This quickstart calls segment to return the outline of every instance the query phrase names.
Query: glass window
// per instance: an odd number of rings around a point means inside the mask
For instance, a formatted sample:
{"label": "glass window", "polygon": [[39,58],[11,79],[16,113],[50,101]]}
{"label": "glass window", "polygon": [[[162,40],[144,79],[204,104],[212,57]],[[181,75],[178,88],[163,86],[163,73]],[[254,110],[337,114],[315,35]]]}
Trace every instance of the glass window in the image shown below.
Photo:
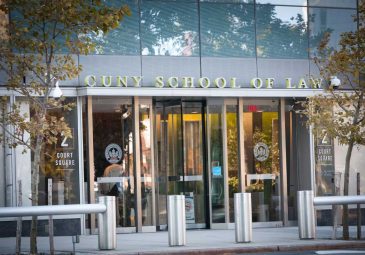
{"label": "glass window", "polygon": [[141,29],[142,51],[142,55],[155,55],[178,56],[199,56],[199,51],[197,3],[185,3],[154,1],[143,1],[141,8]]}
{"label": "glass window", "polygon": [[[52,195],[52,205],[72,204],[76,204],[80,202],[79,189],[79,180],[78,133],[77,134],[78,127],[77,110],[75,106],[71,111],[53,110],[50,116],[54,116],[58,118],[64,117],[71,129],[72,137],[70,138],[63,136],[63,134],[59,134],[56,144],[47,144],[41,154],[42,155],[40,164],[39,179],[39,205],[46,205],[51,203],[48,201],[50,188],[49,185],[51,185]],[[66,103],[76,103],[76,98],[67,98]]]}
{"label": "glass window", "polygon": [[258,57],[267,58],[290,58],[299,59],[308,58],[307,20],[307,7],[291,7],[267,5],[256,5],[257,39],[257,53]]}
{"label": "glass window", "polygon": [[338,44],[342,32],[356,31],[356,24],[353,20],[353,15],[356,15],[356,10],[343,9],[317,8],[309,8],[309,15],[310,43],[311,55],[315,54],[317,48],[320,42],[323,37],[324,33],[329,32],[331,35],[329,43],[329,47],[335,49],[339,47]]}
{"label": "glass window", "polygon": [[334,7],[351,8],[357,8],[357,1],[355,0],[308,0],[308,2],[309,6],[324,7]]}
{"label": "glass window", "polygon": [[[121,22],[119,27],[110,31],[104,35],[102,31],[90,33],[86,36],[90,38],[92,42],[96,43],[95,54],[109,54],[132,55],[140,55],[139,18],[139,13],[138,9],[137,2],[133,0],[124,0],[125,4],[127,4],[131,11],[131,16],[125,16]],[[108,1],[108,5],[113,6],[119,6],[121,5],[120,1],[112,0],[114,1]]]}
{"label": "glass window", "polygon": [[256,3],[259,4],[267,4],[284,5],[295,5],[306,6],[307,4],[307,0],[256,0]]}
{"label": "glass window", "polygon": [[205,3],[201,5],[201,33],[202,55],[205,56],[230,57],[255,57],[255,49],[254,6],[246,4],[217,4]]}

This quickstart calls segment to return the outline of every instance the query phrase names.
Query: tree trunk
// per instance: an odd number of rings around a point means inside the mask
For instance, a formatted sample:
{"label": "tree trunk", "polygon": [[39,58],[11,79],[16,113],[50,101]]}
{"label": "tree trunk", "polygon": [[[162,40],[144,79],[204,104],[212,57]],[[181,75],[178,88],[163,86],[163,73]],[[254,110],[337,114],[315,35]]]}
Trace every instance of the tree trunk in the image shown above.
{"label": "tree trunk", "polygon": [[[43,139],[43,134],[39,134],[36,138],[36,144],[34,153],[34,157],[32,165],[31,183],[32,199],[32,206],[37,206],[38,204],[38,191],[39,175],[40,155],[42,147]],[[30,237],[30,253],[33,254],[37,254],[37,216],[32,216],[31,228]]]}
{"label": "tree trunk", "polygon": [[[351,140],[349,144],[348,145],[348,149],[347,149],[345,165],[344,180],[344,196],[348,196],[349,194],[349,177],[350,167],[350,163],[352,152],[354,145],[354,141]],[[348,209],[348,205],[343,205],[343,214],[342,218],[343,228],[343,239],[348,241],[349,237],[349,224]]]}

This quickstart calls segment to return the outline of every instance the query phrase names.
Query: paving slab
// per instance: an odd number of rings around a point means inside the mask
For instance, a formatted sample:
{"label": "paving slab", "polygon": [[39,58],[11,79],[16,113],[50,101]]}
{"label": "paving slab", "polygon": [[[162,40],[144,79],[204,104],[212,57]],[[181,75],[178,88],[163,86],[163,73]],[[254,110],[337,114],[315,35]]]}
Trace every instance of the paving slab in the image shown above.
{"label": "paving slab", "polygon": [[[253,240],[249,243],[235,243],[235,230],[187,230],[187,244],[183,246],[169,247],[168,242],[168,232],[117,234],[117,249],[109,251],[102,251],[98,250],[98,235],[84,235],[80,236],[80,243],[75,244],[76,254],[142,254],[146,255],[157,254],[233,254],[282,251],[328,250],[333,249],[343,249],[350,248],[365,249],[365,239],[360,240],[356,240],[356,228],[350,228],[351,239],[347,241],[339,239],[335,240],[331,240],[332,232],[332,227],[317,227],[317,235],[315,240],[300,240],[298,236],[298,227],[282,227],[278,228],[253,228]],[[72,237],[60,236],[62,237],[55,237],[55,249],[57,253],[66,253],[70,254],[73,250]],[[15,237],[11,238],[0,238],[0,254],[15,254]],[[49,253],[49,242],[48,237],[38,237],[38,251],[41,253]],[[29,252],[29,237],[22,237],[22,252],[26,253]],[[342,235],[341,231],[338,231],[338,238]],[[364,230],[361,236],[365,236]]]}

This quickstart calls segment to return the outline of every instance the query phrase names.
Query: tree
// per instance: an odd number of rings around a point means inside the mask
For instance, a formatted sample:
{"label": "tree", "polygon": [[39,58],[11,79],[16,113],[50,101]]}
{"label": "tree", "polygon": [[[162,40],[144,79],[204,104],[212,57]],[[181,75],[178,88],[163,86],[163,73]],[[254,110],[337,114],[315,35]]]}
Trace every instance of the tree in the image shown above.
{"label": "tree", "polygon": [[[10,17],[6,23],[2,23],[2,29],[0,29],[0,71],[4,72],[6,77],[6,87],[29,105],[31,117],[21,111],[19,103],[15,103],[10,106],[10,111],[6,109],[7,98],[1,99],[2,107],[0,127],[4,129],[7,137],[2,137],[3,142],[8,143],[10,147],[23,146],[33,153],[33,159],[31,169],[31,198],[33,207],[38,205],[38,190],[39,172],[41,160],[41,154],[47,144],[52,144],[56,143],[58,135],[62,133],[67,137],[71,136],[70,128],[62,116],[52,115],[52,111],[56,109],[66,111],[72,110],[73,104],[67,103],[64,97],[57,99],[51,97],[51,93],[58,81],[76,78],[82,69],[75,61],[74,54],[87,54],[93,51],[95,45],[86,35],[92,32],[97,33],[101,31],[105,34],[110,30],[119,26],[119,22],[130,12],[127,6],[111,7],[106,6],[104,1],[98,0],[3,0],[0,4],[0,10]],[[37,254],[37,217],[33,216],[31,226],[31,254]]]}
{"label": "tree", "polygon": [[[318,55],[314,60],[319,69],[321,76],[324,80],[330,81],[333,76],[338,76],[341,80],[341,90],[330,84],[326,89],[324,94],[313,96],[303,103],[304,109],[299,112],[303,114],[308,118],[307,124],[313,127],[314,134],[322,138],[326,136],[337,140],[340,145],[347,146],[344,174],[344,194],[346,197],[349,193],[349,186],[350,164],[353,150],[355,146],[365,145],[365,82],[364,78],[365,70],[365,8],[365,2],[359,5],[359,12],[358,17],[353,18],[358,22],[359,27],[357,31],[343,33],[340,38],[338,50],[331,49],[328,45],[330,34],[325,35],[318,48]],[[349,239],[348,216],[348,206],[344,204],[343,211],[343,239]]]}

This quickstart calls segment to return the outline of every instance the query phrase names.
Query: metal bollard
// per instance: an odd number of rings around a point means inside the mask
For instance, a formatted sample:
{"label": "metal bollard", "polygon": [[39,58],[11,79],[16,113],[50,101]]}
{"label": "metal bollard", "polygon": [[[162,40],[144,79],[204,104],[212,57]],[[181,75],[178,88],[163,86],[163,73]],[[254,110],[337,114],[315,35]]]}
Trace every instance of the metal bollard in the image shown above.
{"label": "metal bollard", "polygon": [[251,242],[252,240],[252,212],[251,197],[251,193],[235,193],[234,196],[234,202],[235,224],[235,238],[237,243],[246,242]]}
{"label": "metal bollard", "polygon": [[302,239],[314,239],[315,237],[315,223],[314,198],[314,194],[312,190],[306,190],[304,191],[298,191],[297,195],[298,211],[298,222],[299,238]]}
{"label": "metal bollard", "polygon": [[185,207],[185,195],[170,195],[167,202],[168,210],[168,234],[169,246],[182,246],[186,244],[186,230]]}
{"label": "metal bollard", "polygon": [[98,214],[98,224],[99,234],[98,238],[99,244],[99,250],[111,250],[116,249],[116,215],[115,196],[100,196],[98,202],[106,205],[106,212]]}

